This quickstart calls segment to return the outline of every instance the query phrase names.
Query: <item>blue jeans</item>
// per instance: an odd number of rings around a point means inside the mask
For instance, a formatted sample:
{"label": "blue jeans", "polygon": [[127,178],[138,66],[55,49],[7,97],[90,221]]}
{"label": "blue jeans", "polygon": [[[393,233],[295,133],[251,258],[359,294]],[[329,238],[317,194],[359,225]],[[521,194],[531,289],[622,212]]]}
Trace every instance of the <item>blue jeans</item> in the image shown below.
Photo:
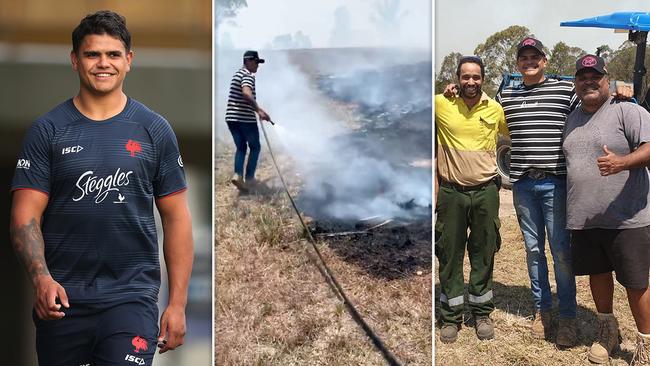
{"label": "blue jeans", "polygon": [[259,138],[259,132],[257,123],[235,122],[227,122],[228,127],[232,135],[236,147],[236,151],[234,163],[234,172],[244,177],[244,163],[248,147],[250,150],[245,175],[246,180],[254,179],[258,160],[261,149]]}
{"label": "blue jeans", "polygon": [[548,266],[545,251],[545,234],[548,233],[548,239],[554,263],[554,270],[557,287],[557,293],[560,318],[576,318],[576,284],[571,265],[571,253],[569,232],[566,228],[566,177],[550,175],[545,178],[537,180],[525,176],[513,184],[512,188],[514,205],[526,248],[527,264],[533,298],[536,310],[550,311],[552,304],[552,298],[548,275]]}

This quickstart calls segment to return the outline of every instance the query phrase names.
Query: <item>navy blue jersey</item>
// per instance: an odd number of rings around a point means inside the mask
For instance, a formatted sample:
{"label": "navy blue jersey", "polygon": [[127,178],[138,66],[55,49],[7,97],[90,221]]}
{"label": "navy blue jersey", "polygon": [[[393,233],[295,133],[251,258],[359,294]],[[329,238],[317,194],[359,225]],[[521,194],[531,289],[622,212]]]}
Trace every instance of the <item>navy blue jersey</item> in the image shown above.
{"label": "navy blue jersey", "polygon": [[165,119],[129,97],[122,113],[103,121],[92,121],[81,114],[70,99],[36,120],[26,135],[12,184],[12,190],[33,189],[46,193],[50,198],[42,220],[42,230],[45,243],[45,258],[52,277],[64,287],[71,302],[112,302],[144,297],[157,299],[160,282],[160,271],[156,230],[154,219],[154,198],[173,194],[186,188],[184,172],[176,138],[170,125]]}

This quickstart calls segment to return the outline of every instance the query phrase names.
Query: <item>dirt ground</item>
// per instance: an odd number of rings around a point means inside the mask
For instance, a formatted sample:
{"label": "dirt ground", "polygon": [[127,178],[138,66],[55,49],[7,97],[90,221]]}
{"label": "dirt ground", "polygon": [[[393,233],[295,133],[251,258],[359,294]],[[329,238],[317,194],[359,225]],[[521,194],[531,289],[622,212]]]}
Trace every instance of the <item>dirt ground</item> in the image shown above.
{"label": "dirt ground", "polygon": [[[382,358],[331,291],[307,256],[308,244],[284,193],[275,188],[269,188],[254,194],[240,195],[229,182],[233,150],[223,147],[217,150],[215,181],[216,202],[215,259],[216,270],[215,325],[216,365],[384,365]],[[399,359],[407,365],[430,365],[432,360],[431,245],[431,222],[425,232],[414,226],[387,226],[369,234],[344,236],[320,239],[318,245],[326,261],[351,300],[372,328]],[[277,187],[276,175],[267,152],[263,149],[258,176],[267,187]],[[291,169],[291,162],[280,156],[280,163],[293,194],[299,193],[300,179]]]}
{"label": "dirt ground", "polygon": [[[439,329],[435,328],[435,364],[446,366],[466,365],[487,366],[505,366],[510,365],[531,366],[590,365],[585,354],[596,337],[596,312],[589,289],[587,276],[577,277],[578,327],[578,346],[568,349],[559,351],[551,341],[532,339],[529,328],[533,314],[533,306],[526,264],[523,242],[512,203],[512,191],[502,189],[500,210],[502,246],[495,259],[494,282],[495,311],[491,316],[495,324],[495,339],[487,341],[480,341],[476,338],[475,331],[469,324],[465,324],[459,334],[459,339],[454,344],[444,344],[439,341]],[[620,351],[613,354],[611,365],[628,365],[631,360],[635,346],[636,330],[628,305],[624,288],[616,282],[614,298],[614,312],[619,321],[623,343]],[[557,289],[554,276],[551,269],[550,280],[554,297]],[[469,263],[465,260],[465,278],[467,282],[469,270]],[[439,290],[435,290],[435,307],[439,306]],[[552,261],[549,249],[547,255],[550,270]],[[464,317],[468,319],[472,316],[467,312]]]}

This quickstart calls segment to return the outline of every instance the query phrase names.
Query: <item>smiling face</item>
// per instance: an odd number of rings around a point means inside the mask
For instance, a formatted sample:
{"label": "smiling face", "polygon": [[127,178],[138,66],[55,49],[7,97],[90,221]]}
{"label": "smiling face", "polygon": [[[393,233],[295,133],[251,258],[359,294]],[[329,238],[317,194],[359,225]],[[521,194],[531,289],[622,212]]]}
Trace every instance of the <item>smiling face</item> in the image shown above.
{"label": "smiling face", "polygon": [[609,98],[609,80],[607,76],[592,69],[585,69],[584,71],[580,71],[576,76],[575,81],[576,93],[578,97],[582,102],[583,108],[586,111],[591,111],[596,110]]}
{"label": "smiling face", "polygon": [[547,64],[547,58],[534,48],[527,48],[522,50],[517,58],[517,68],[526,82],[526,80],[533,82],[542,82],[544,75],[544,70]]}
{"label": "smiling face", "polygon": [[118,39],[106,34],[99,35],[95,34],[90,34],[85,36],[77,52],[71,52],[71,59],[73,68],[79,75],[81,92],[90,93],[94,95],[103,96],[122,92],[122,86],[126,75],[130,70],[132,55],[132,51],[127,51],[123,43]]}
{"label": "smiling face", "polygon": [[470,62],[466,62],[461,65],[459,72],[460,95],[464,98],[471,99],[481,96],[481,88],[483,79],[481,73],[481,68],[478,64]]}

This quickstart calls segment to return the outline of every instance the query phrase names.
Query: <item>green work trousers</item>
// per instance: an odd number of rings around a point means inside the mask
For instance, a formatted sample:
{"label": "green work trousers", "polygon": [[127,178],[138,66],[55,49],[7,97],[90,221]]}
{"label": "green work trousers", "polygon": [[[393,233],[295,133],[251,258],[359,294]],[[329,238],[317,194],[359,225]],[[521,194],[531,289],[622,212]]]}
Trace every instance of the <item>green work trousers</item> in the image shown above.
{"label": "green work trousers", "polygon": [[499,232],[500,222],[498,216],[499,202],[498,187],[492,183],[474,190],[466,191],[446,186],[440,186],[437,199],[436,210],[437,214],[435,226],[435,253],[439,263],[439,272],[441,312],[441,323],[461,324],[464,306],[464,287],[463,266],[466,243],[471,268],[469,279],[468,300],[470,309],[475,316],[488,316],[494,308],[492,291],[494,256],[500,247],[501,241]]}

